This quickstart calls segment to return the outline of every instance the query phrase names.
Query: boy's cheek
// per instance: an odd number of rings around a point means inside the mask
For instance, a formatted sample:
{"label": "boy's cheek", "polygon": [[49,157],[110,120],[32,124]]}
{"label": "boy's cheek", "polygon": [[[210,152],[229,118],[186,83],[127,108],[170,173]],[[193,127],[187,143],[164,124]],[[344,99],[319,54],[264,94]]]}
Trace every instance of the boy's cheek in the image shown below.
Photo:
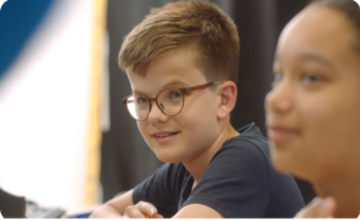
{"label": "boy's cheek", "polygon": [[146,132],[146,126],[143,121],[137,121],[137,126],[140,133],[142,135],[146,142],[147,142],[147,138],[148,140],[150,136],[150,134]]}

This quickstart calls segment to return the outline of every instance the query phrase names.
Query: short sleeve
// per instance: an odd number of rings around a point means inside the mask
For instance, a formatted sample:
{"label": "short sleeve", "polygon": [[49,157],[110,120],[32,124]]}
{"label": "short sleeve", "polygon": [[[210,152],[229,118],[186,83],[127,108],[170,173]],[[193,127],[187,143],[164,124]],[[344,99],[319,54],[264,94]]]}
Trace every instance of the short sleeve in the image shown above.
{"label": "short sleeve", "polygon": [[240,217],[245,217],[249,218],[256,217],[263,217],[270,197],[270,179],[269,168],[265,157],[261,151],[253,144],[246,140],[236,140],[225,145],[219,150],[213,158],[208,167],[200,179],[198,183],[183,206],[194,203],[204,204],[216,210],[229,218]]}
{"label": "short sleeve", "polygon": [[182,164],[173,164],[165,163],[152,175],[136,186],[135,185],[133,195],[133,199],[134,205],[140,201],[144,201],[152,203],[158,210],[158,213],[162,215],[166,218],[171,217],[178,211],[178,206],[177,202],[179,197],[177,193],[180,192],[183,177],[186,171]]}

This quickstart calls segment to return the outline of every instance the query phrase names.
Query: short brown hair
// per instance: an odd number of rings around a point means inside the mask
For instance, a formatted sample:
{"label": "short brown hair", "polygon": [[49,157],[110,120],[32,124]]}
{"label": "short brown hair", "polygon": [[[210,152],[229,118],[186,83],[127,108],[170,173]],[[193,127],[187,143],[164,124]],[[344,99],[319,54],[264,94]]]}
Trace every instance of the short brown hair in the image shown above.
{"label": "short brown hair", "polygon": [[191,1],[183,1],[171,2],[160,8],[153,8],[143,21],[134,28],[125,38],[119,53],[119,65],[122,70],[126,71],[127,68],[131,68],[135,72],[144,75],[148,66],[153,60],[162,56],[166,53],[185,47],[193,50],[198,57],[201,67],[204,72],[205,76],[208,80],[231,80],[237,82],[239,56],[240,46],[238,32],[235,24],[218,6],[209,2],[202,0],[195,0]]}

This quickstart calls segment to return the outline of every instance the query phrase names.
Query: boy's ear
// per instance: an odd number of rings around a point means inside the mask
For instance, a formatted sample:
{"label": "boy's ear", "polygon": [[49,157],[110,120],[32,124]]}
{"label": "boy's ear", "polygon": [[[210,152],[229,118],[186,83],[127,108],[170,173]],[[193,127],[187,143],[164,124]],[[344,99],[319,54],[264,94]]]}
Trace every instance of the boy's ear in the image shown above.
{"label": "boy's ear", "polygon": [[237,95],[237,88],[236,84],[232,81],[226,81],[219,86],[218,91],[219,98],[220,98],[218,111],[217,114],[218,119],[223,119],[230,115],[231,112],[234,108],[236,103]]}

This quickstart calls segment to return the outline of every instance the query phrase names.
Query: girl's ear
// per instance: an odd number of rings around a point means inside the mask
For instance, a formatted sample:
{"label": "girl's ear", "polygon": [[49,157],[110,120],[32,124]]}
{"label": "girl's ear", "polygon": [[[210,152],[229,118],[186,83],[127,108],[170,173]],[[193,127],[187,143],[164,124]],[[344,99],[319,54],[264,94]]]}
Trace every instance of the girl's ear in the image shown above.
{"label": "girl's ear", "polygon": [[218,119],[223,119],[230,115],[231,112],[234,108],[236,103],[237,95],[237,88],[236,84],[232,81],[227,81],[223,83],[222,83],[217,90],[218,90],[218,94],[220,99],[219,106],[217,114]]}

